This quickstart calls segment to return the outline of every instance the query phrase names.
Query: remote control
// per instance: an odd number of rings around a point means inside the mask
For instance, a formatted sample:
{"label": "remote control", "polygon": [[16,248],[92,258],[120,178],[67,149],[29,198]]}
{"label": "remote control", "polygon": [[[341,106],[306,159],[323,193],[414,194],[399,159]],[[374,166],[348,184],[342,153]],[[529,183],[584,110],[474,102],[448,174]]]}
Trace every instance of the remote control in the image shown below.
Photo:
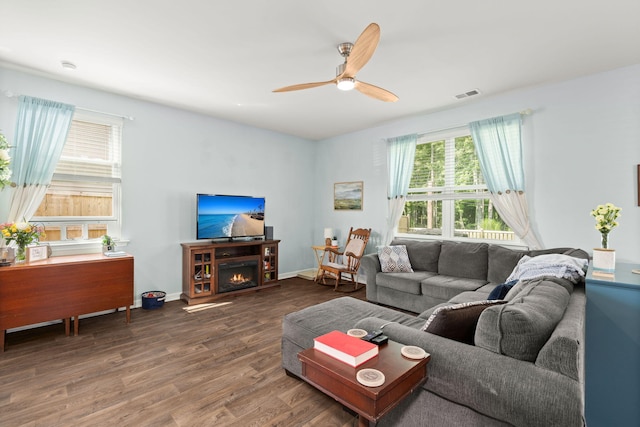
{"label": "remote control", "polygon": [[379,346],[387,343],[388,341],[388,337],[385,335],[380,335],[370,340],[369,342],[375,344]]}
{"label": "remote control", "polygon": [[371,332],[361,338],[366,341],[371,342],[371,340],[383,334],[383,331],[381,330],[375,330]]}

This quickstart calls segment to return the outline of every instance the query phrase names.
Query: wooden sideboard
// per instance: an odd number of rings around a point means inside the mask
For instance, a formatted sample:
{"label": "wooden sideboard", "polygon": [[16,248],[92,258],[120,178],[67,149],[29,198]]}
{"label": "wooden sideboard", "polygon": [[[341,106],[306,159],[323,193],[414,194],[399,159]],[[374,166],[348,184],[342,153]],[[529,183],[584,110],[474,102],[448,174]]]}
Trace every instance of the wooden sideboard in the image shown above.
{"label": "wooden sideboard", "polygon": [[78,330],[78,320],[81,315],[122,307],[126,307],[126,322],[130,323],[130,308],[133,303],[133,272],[134,258],[130,255],[114,258],[107,257],[101,254],[94,254],[52,257],[46,260],[9,266],[0,268],[0,352],[4,350],[6,329],[61,319],[65,321],[67,332],[70,318],[75,318],[74,330],[77,336]]}
{"label": "wooden sideboard", "polygon": [[[251,240],[243,241],[213,243],[209,241],[203,241],[181,244],[183,257],[183,291],[180,298],[188,304],[198,304],[210,302],[222,297],[256,291],[270,287],[279,286],[278,279],[278,247],[280,240]],[[247,281],[242,280],[238,283],[233,283],[234,278],[222,272],[233,272],[234,263],[238,268],[237,273],[248,273]],[[245,265],[251,265],[250,269],[245,269]]]}

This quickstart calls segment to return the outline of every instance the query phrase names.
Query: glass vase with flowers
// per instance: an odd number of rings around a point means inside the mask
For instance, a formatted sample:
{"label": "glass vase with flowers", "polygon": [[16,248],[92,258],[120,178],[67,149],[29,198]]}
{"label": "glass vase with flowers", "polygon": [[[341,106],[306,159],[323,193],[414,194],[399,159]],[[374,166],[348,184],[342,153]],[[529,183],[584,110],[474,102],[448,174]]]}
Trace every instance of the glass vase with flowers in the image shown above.
{"label": "glass vase with flowers", "polygon": [[30,244],[39,242],[40,238],[45,237],[44,228],[42,225],[35,225],[25,221],[21,222],[7,223],[0,224],[0,232],[4,238],[7,244],[15,241],[16,249],[16,256],[15,258],[17,263],[26,261],[26,247]]}
{"label": "glass vase with flowers", "polygon": [[619,218],[621,209],[611,203],[607,203],[603,205],[598,205],[595,209],[591,211],[591,215],[595,218],[596,223],[595,228],[600,232],[601,238],[601,248],[594,248],[593,253],[592,262],[594,270],[594,274],[604,271],[608,274],[612,273],[615,269],[615,250],[610,248],[609,233],[618,225],[617,218]]}
{"label": "glass vase with flowers", "polygon": [[609,234],[613,229],[615,227],[619,225],[616,219],[620,217],[621,208],[617,207],[611,203],[607,203],[603,205],[598,205],[595,209],[591,211],[591,215],[595,218],[596,223],[595,227],[601,234],[601,247],[605,249],[609,249]]}

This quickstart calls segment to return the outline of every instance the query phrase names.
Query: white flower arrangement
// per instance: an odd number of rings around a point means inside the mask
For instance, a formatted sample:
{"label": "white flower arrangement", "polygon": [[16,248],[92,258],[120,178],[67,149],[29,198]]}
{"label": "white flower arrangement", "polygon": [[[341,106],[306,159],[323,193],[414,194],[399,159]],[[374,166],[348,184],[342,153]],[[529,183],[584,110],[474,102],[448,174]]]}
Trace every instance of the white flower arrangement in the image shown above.
{"label": "white flower arrangement", "polygon": [[591,215],[595,218],[596,223],[595,228],[601,233],[602,241],[602,248],[608,248],[608,235],[614,228],[620,224],[616,221],[621,215],[621,208],[617,207],[611,203],[607,203],[603,205],[598,205],[595,209],[591,211]]}
{"label": "white flower arrangement", "polygon": [[4,188],[7,185],[12,185],[10,180],[12,173],[10,166],[11,158],[9,154],[9,149],[10,147],[4,135],[0,131],[0,190]]}

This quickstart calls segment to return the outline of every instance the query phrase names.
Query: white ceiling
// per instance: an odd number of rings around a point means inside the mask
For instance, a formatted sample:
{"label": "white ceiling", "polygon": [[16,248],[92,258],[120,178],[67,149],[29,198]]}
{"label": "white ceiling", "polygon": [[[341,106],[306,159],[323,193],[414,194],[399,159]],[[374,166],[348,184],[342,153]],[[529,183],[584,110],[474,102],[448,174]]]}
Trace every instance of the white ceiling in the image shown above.
{"label": "white ceiling", "polygon": [[[258,0],[207,1],[203,0],[0,0],[0,65],[137,98],[178,107],[237,122],[316,140],[355,131],[399,118],[443,109],[517,88],[564,80],[640,63],[640,0],[446,0],[352,0],[348,1]],[[375,55],[359,73],[357,79],[388,89],[400,98],[397,103],[385,103],[355,92],[340,92],[332,85],[296,92],[272,93],[273,89],[293,84],[329,80],[335,77],[335,67],[343,61],[335,45],[356,39],[370,22],[379,23],[382,36]],[[478,88],[482,95],[460,101],[454,95]],[[73,62],[78,69],[71,71],[61,68],[61,61]],[[0,90],[11,90],[0,83]]]}

